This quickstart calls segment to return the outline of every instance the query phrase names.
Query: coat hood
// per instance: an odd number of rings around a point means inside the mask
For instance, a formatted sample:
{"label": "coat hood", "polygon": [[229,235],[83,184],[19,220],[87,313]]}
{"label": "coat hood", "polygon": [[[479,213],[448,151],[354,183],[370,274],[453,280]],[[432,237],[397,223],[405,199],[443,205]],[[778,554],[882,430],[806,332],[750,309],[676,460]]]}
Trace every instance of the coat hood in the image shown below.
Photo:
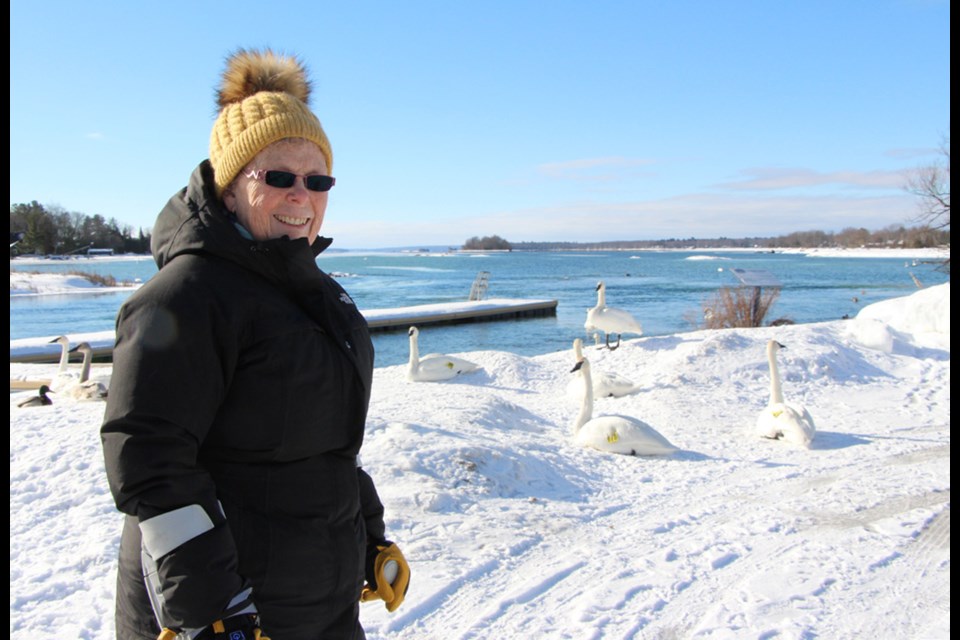
{"label": "coat hood", "polygon": [[204,160],[191,174],[188,184],[171,198],[159,214],[152,235],[151,248],[157,267],[161,269],[177,256],[183,254],[207,254],[226,259],[262,273],[278,284],[289,284],[290,278],[297,279],[296,264],[305,269],[307,264],[315,266],[315,257],[332,244],[332,239],[318,236],[311,245],[304,238],[292,240],[286,237],[262,241],[250,240],[242,236],[235,226],[233,217],[215,195],[213,170],[208,160]]}

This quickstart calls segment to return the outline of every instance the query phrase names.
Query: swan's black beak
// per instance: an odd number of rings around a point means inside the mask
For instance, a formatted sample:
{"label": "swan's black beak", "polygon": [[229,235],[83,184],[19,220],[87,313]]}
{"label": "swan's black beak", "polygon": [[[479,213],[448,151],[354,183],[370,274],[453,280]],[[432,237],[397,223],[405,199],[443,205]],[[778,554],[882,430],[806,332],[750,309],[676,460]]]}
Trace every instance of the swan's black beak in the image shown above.
{"label": "swan's black beak", "polygon": [[777,342],[778,346],[780,349],[784,349],[787,348],[785,344],[784,346],[782,343]]}
{"label": "swan's black beak", "polygon": [[571,373],[573,373],[581,369],[583,362],[583,360],[579,360],[575,365],[571,371]]}

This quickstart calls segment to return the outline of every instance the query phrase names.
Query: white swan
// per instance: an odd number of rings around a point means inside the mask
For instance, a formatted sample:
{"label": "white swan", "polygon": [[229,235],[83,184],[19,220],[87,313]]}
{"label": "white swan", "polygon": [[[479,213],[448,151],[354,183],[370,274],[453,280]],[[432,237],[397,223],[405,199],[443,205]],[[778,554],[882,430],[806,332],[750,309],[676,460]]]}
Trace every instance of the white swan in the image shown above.
{"label": "white swan", "polygon": [[61,352],[57,374],[62,374],[66,372],[69,364],[70,342],[67,336],[62,335],[49,341],[49,343],[58,343],[61,347]]}
{"label": "white swan", "polygon": [[98,400],[106,398],[108,394],[108,390],[105,384],[97,380],[91,380],[90,375],[92,363],[93,350],[88,342],[82,342],[69,351],[83,353],[83,359],[79,378],[57,390],[57,392],[80,400]]}
{"label": "white swan", "polygon": [[[595,399],[606,397],[620,397],[632,393],[636,387],[633,381],[617,373],[604,371],[592,372],[593,395]],[[577,400],[582,398],[585,381],[582,373],[578,373],[567,385],[567,392],[570,397]],[[583,359],[582,346],[582,340],[578,338],[573,341],[573,347],[575,359],[575,363]]]}
{"label": "white swan", "polygon": [[[601,281],[597,284],[598,300],[597,305],[587,311],[587,316],[584,326],[587,332],[598,330],[605,332],[606,346],[612,350],[619,346],[621,334],[629,333],[642,335],[643,331],[640,323],[627,311],[607,306],[605,296],[605,283]],[[611,346],[609,342],[609,334],[617,334],[617,345]]]}
{"label": "white swan", "polygon": [[479,365],[464,359],[443,354],[435,353],[428,354],[422,357],[419,356],[418,341],[419,330],[414,325],[408,330],[410,351],[407,373],[407,379],[411,381],[440,381],[450,379],[462,374],[472,372],[481,368]]}
{"label": "white swan", "polygon": [[49,383],[50,390],[57,392],[74,384],[79,381],[79,373],[68,370],[71,350],[69,337],[62,335],[49,341],[52,343],[60,343],[61,351],[58,368]]}
{"label": "white swan", "polygon": [[583,357],[575,366],[573,372],[580,370],[585,380],[580,411],[573,424],[573,441],[580,445],[614,453],[629,455],[658,455],[675,453],[679,449],[651,426],[636,418],[619,415],[606,415],[592,418],[593,396],[588,390],[592,385],[589,360]]}
{"label": "white swan", "polygon": [[761,438],[780,439],[808,448],[815,436],[816,430],[812,417],[805,407],[784,401],[776,358],[777,351],[784,346],[775,340],[769,340],[766,348],[770,374],[770,396],[768,405],[758,416],[756,424],[756,432]]}

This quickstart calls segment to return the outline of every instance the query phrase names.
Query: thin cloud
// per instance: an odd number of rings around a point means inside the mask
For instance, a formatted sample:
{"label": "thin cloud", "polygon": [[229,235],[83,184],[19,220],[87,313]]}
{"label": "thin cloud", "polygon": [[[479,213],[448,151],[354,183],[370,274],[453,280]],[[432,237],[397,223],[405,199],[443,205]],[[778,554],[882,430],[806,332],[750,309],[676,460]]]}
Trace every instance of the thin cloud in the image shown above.
{"label": "thin cloud", "polygon": [[89,132],[84,135],[85,138],[92,140],[100,140],[105,139],[105,135],[101,132]]}
{"label": "thin cloud", "polygon": [[940,150],[934,147],[925,147],[923,148],[909,148],[891,149],[883,154],[887,157],[898,159],[912,159],[925,158],[939,154]]}
{"label": "thin cloud", "polygon": [[894,224],[906,224],[912,201],[908,196],[860,198],[825,197],[751,198],[728,197],[700,194],[662,200],[614,203],[583,202],[560,206],[497,213],[482,219],[486,235],[495,233],[511,241],[566,241],[649,240],[696,237],[702,238],[772,236],[813,229],[839,231],[849,227],[879,229]]}
{"label": "thin cloud", "polygon": [[867,172],[843,171],[823,173],[805,169],[788,169],[756,168],[744,170],[740,172],[748,177],[742,180],[712,185],[717,188],[747,191],[759,191],[813,187],[825,185],[838,185],[855,188],[898,189],[902,188],[905,182],[903,171],[873,171]]}
{"label": "thin cloud", "polygon": [[391,237],[395,246],[432,244],[458,246],[469,237],[498,235],[512,242],[538,241],[593,242],[620,240],[655,240],[675,238],[768,237],[809,230],[837,232],[850,227],[874,230],[897,224],[910,226],[909,216],[914,212],[914,200],[906,194],[871,197],[844,197],[835,195],[812,197],[755,197],[708,194],[694,194],[656,200],[612,202],[579,201],[556,206],[503,210],[477,216],[457,216],[448,218],[360,221],[347,215],[330,222],[324,230],[337,239],[337,247],[365,247],[371,237]]}

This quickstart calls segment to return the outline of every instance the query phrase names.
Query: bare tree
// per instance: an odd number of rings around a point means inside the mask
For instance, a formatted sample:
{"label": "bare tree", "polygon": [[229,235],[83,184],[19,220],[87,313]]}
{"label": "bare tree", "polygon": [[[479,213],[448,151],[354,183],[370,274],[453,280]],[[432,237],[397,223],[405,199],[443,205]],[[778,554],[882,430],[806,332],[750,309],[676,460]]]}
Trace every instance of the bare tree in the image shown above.
{"label": "bare tree", "polygon": [[911,174],[905,187],[908,192],[918,197],[921,211],[916,220],[923,223],[934,229],[948,229],[950,225],[950,147],[949,136],[946,136],[940,146],[942,158],[933,164],[917,169]]}

